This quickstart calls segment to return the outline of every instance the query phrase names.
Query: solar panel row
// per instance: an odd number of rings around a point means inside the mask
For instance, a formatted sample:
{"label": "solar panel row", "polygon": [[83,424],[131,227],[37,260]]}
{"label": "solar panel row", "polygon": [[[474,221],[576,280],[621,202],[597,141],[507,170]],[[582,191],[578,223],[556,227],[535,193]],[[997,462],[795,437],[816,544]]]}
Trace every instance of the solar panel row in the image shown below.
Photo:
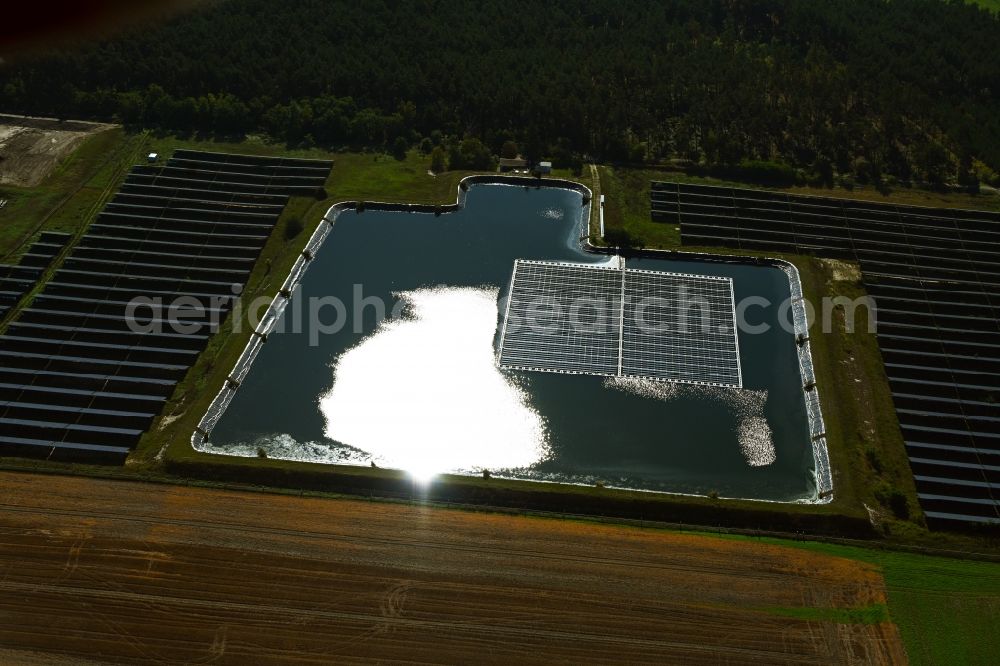
{"label": "solar panel row", "polygon": [[38,240],[32,244],[16,265],[0,264],[0,321],[6,316],[28,292],[32,290],[50,264],[63,249],[71,238],[67,233],[43,232]]}
{"label": "solar panel row", "polygon": [[922,507],[929,518],[945,521],[1000,522],[1000,329],[1000,214],[980,211],[913,207],[749,190],[653,182],[650,205],[654,219],[680,223],[684,244],[812,254],[859,261],[867,292],[877,300],[878,339]]}
{"label": "solar panel row", "polygon": [[499,362],[502,367],[530,370],[610,376],[632,376],[679,382],[732,386],[742,386],[731,279],[578,264],[517,260],[514,267],[500,348]]}
{"label": "solar panel row", "polygon": [[[333,163],[327,162],[227,155],[178,150],[164,168],[134,167],[120,188],[40,293],[0,337],[0,454],[95,462],[122,462],[206,345],[215,325],[225,319],[290,195],[319,192]],[[135,298],[161,299],[165,306],[158,310],[129,307]]]}

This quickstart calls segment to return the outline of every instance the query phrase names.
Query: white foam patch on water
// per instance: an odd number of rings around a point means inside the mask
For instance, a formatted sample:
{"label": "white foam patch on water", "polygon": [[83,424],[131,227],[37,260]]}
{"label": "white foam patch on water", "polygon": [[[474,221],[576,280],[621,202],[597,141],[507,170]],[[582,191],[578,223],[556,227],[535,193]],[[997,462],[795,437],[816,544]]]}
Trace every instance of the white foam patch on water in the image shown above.
{"label": "white foam patch on water", "polygon": [[683,394],[722,402],[736,418],[738,442],[746,463],[752,467],[768,466],[776,461],[776,454],[772,431],[764,414],[768,394],[767,390],[753,390],[683,384],[628,377],[611,377],[604,380],[605,388],[617,390],[647,398],[668,402]]}
{"label": "white foam patch on water", "polygon": [[199,449],[206,452],[245,457],[258,457],[262,454],[268,458],[328,464],[345,464],[368,465],[372,457],[362,451],[338,443],[308,441],[301,442],[287,434],[282,434],[262,436],[254,440],[216,445],[210,441],[206,443]]}
{"label": "white foam patch on water", "polygon": [[441,287],[396,294],[406,305],[407,318],[384,322],[372,335],[340,356],[334,366],[334,382],[330,391],[319,398],[319,407],[326,421],[325,436],[366,453],[377,465],[408,470],[416,476],[427,477],[437,473],[527,467],[545,459],[548,450],[546,426],[540,414],[529,405],[524,391],[496,367],[493,342],[498,318],[497,290]]}
{"label": "white foam patch on water", "polygon": [[740,446],[748,465],[755,467],[766,466],[772,464],[776,458],[771,429],[765,418],[759,416],[743,417],[739,422],[738,429]]}
{"label": "white foam patch on water", "polygon": [[740,446],[748,465],[755,467],[770,465],[777,459],[771,429],[764,415],[764,408],[767,401],[767,391],[755,390],[732,390],[729,404],[739,419],[738,428]]}
{"label": "white foam patch on water", "polygon": [[540,216],[546,219],[555,220],[563,220],[565,213],[562,209],[558,208],[546,208],[540,212]]}
{"label": "white foam patch on water", "polygon": [[612,388],[647,398],[668,401],[677,395],[680,389],[680,385],[676,383],[657,381],[646,378],[628,377],[610,377],[605,379],[604,384],[605,388]]}

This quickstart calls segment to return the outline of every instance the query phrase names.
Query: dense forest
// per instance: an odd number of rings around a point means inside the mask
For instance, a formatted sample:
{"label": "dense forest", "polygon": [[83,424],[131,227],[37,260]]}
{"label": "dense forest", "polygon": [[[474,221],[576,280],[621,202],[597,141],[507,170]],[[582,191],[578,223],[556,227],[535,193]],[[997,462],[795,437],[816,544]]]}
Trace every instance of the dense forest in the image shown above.
{"label": "dense forest", "polygon": [[99,41],[68,45],[42,53],[8,55],[0,69],[0,109],[8,112],[119,120],[130,126],[226,136],[260,133],[293,145],[382,149],[398,153],[416,145],[455,166],[477,166],[514,145],[529,158],[549,157],[570,166],[587,158],[621,162],[652,162],[671,159],[716,167],[783,168],[815,183],[921,181],[933,184],[996,182],[1000,162],[1000,21],[995,14],[960,1],[920,0],[594,0],[587,2],[520,0],[361,2],[334,0],[231,0],[210,3],[161,23]]}

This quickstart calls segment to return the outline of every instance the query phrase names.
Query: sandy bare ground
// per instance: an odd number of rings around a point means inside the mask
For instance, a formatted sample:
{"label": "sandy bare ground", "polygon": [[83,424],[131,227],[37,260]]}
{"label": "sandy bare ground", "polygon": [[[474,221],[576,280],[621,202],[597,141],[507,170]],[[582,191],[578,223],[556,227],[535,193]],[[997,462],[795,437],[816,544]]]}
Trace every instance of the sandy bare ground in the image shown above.
{"label": "sandy bare ground", "polygon": [[628,528],[357,501],[316,499],[0,472],[0,656],[31,664],[50,654],[60,663],[347,663],[376,660],[395,663],[849,663],[870,664],[901,663],[905,658],[894,625],[852,625],[784,618],[761,610],[768,607],[850,607],[885,601],[880,575],[857,562],[773,546]]}
{"label": "sandy bare ground", "polygon": [[44,118],[29,118],[0,114],[0,185],[31,187],[37,185],[67,156],[73,151],[87,135],[113,127],[111,125],[78,121],[60,121]]}
{"label": "sandy bare ground", "polygon": [[859,282],[861,278],[860,266],[856,263],[843,261],[834,259],[821,258],[817,260],[824,265],[830,268],[833,281],[842,281]]}

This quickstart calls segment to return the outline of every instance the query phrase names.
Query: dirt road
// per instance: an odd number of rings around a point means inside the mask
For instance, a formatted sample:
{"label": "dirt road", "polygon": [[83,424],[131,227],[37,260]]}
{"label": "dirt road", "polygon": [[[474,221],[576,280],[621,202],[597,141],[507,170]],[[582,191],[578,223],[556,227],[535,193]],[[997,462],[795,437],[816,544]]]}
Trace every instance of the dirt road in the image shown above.
{"label": "dirt road", "polygon": [[367,660],[414,663],[441,662],[872,663],[898,663],[904,659],[897,632],[892,624],[861,625],[791,619],[765,609],[861,607],[885,601],[881,577],[861,563],[773,546],[629,528],[358,501],[318,499],[0,472],[0,661],[7,663],[89,663],[346,663]]}

